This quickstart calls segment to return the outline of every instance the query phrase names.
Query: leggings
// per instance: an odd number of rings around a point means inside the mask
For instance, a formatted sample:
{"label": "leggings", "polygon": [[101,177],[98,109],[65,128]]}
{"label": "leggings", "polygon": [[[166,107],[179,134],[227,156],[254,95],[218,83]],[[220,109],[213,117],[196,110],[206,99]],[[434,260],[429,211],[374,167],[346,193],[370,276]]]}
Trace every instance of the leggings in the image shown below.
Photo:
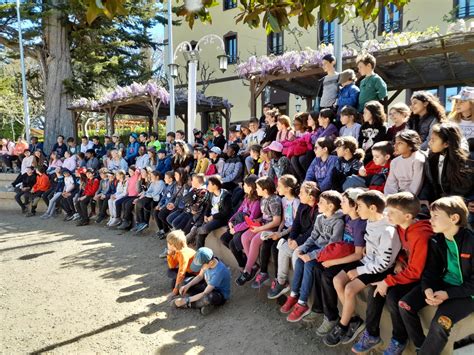
{"label": "leggings", "polygon": [[[123,216],[123,220],[132,222],[133,216],[133,211],[134,207],[133,203],[137,198],[137,196],[128,196],[123,199],[124,200],[121,205],[123,207],[123,211],[122,216]],[[118,212],[117,211],[117,216],[119,216]]]}
{"label": "leggings", "polygon": [[242,232],[238,232],[233,235],[233,236],[229,233],[223,233],[225,234],[221,237],[221,241],[222,239],[225,246],[226,245],[224,241],[228,239],[229,235],[233,237],[228,241],[228,247],[231,251],[237,261],[238,264],[240,268],[244,268],[246,264],[247,260],[247,258],[243,251],[243,247],[242,245],[241,238],[244,232],[243,230]]}
{"label": "leggings", "polygon": [[306,175],[306,172],[315,156],[315,155],[314,151],[310,150],[311,151],[307,151],[304,155],[296,156],[292,157],[290,161],[292,169],[299,180],[304,180]]}

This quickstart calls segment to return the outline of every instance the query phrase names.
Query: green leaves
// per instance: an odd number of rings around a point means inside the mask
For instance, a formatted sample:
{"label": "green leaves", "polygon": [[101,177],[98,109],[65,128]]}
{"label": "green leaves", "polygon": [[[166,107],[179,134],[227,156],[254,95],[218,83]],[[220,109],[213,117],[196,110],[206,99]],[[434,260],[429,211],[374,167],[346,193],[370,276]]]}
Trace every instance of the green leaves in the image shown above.
{"label": "green leaves", "polygon": [[114,18],[115,16],[122,15],[126,15],[127,12],[124,6],[127,0],[85,0],[84,2],[87,7],[86,18],[89,25],[93,23],[98,17],[103,15],[110,19]]}

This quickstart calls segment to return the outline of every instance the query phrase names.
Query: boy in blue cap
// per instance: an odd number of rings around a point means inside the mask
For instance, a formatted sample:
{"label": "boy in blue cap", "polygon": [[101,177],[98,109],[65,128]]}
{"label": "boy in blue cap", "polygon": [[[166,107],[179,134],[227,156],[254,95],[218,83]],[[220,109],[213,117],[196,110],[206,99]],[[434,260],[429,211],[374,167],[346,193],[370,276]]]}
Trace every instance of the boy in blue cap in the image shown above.
{"label": "boy in blue cap", "polygon": [[200,273],[185,285],[179,288],[179,293],[181,296],[173,301],[174,305],[179,308],[196,308],[200,309],[201,314],[206,315],[215,306],[221,306],[230,298],[230,289],[231,275],[229,269],[225,264],[214,257],[212,250],[206,247],[198,248],[191,265],[191,270]]}

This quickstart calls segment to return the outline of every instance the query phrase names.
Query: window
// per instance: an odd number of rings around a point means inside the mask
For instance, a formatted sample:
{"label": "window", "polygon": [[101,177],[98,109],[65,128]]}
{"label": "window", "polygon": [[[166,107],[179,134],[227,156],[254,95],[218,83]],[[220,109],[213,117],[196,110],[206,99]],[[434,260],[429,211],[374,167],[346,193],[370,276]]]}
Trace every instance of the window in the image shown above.
{"label": "window", "polygon": [[387,33],[392,32],[402,32],[402,19],[403,11],[401,8],[399,11],[398,7],[393,4],[391,4],[385,7],[382,7],[379,19],[379,35],[383,33],[383,32]]}
{"label": "window", "polygon": [[283,32],[276,33],[272,33],[267,36],[267,53],[270,54],[280,55],[283,54],[284,50],[283,36]]}
{"label": "window", "polygon": [[323,20],[320,20],[319,37],[319,44],[334,44],[334,22],[327,22]]}
{"label": "window", "polygon": [[454,4],[456,11],[456,17],[459,19],[465,18],[472,17],[474,16],[474,0],[454,0]]}
{"label": "window", "polygon": [[225,48],[226,53],[228,56],[228,63],[231,64],[236,64],[237,62],[237,35],[235,34],[229,34],[224,36]]}
{"label": "window", "polygon": [[224,11],[226,10],[233,9],[237,7],[237,0],[224,0],[223,3]]}

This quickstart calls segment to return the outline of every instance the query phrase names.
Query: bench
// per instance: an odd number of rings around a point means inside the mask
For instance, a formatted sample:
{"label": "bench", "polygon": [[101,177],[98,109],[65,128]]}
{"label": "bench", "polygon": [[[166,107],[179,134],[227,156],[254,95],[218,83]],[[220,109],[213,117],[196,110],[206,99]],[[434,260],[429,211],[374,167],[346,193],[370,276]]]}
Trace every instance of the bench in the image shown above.
{"label": "bench", "polygon": [[[233,269],[238,269],[238,265],[231,251],[222,244],[219,237],[226,231],[226,227],[223,227],[211,233],[210,233],[206,239],[205,245],[213,250],[216,256],[223,260],[227,265]],[[452,354],[454,342],[458,341],[474,333],[474,314],[471,314],[469,317],[458,323],[452,328],[449,340],[445,348],[442,352],[443,355]],[[388,344],[391,337],[391,319],[388,311],[384,310],[381,320],[380,331],[384,344]],[[422,324],[426,333],[436,310],[434,307],[425,307],[421,312],[421,318]],[[365,317],[366,308],[367,290],[358,296],[358,300],[356,308],[356,312],[363,318]],[[414,354],[415,352],[413,344],[411,344],[404,353]]]}

